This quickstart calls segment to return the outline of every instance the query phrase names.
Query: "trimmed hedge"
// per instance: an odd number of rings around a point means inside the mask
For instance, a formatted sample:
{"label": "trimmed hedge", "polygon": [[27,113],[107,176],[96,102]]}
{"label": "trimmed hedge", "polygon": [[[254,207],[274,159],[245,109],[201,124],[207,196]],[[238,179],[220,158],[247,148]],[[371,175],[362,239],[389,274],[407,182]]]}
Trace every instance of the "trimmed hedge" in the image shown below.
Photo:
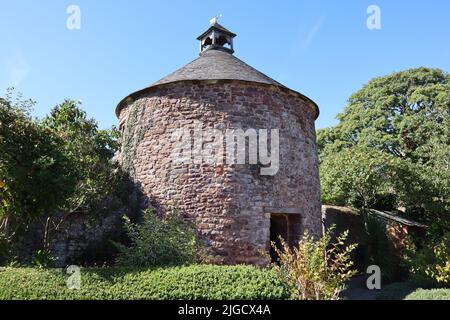
{"label": "trimmed hedge", "polygon": [[377,300],[404,300],[408,295],[412,293],[420,287],[416,284],[412,282],[408,281],[406,282],[399,282],[393,283],[388,285],[383,288],[378,296],[377,295]]}
{"label": "trimmed hedge", "polygon": [[414,292],[408,295],[405,299],[406,300],[450,300],[450,289],[433,289],[431,290],[419,289]]}
{"label": "trimmed hedge", "polygon": [[377,298],[379,300],[450,300],[450,289],[436,289],[437,284],[433,281],[428,279],[418,278],[414,278],[404,282],[399,282],[390,284],[383,288]]}
{"label": "trimmed hedge", "polygon": [[22,299],[53,300],[174,300],[182,299],[191,300],[218,300],[225,299],[262,300],[266,299],[273,300],[290,298],[288,291],[278,279],[274,271],[250,266],[221,266],[196,265],[192,266],[147,270],[135,270],[119,268],[81,269],[81,290],[69,290],[65,284],[69,276],[62,269],[5,268],[0,268],[0,300]]}

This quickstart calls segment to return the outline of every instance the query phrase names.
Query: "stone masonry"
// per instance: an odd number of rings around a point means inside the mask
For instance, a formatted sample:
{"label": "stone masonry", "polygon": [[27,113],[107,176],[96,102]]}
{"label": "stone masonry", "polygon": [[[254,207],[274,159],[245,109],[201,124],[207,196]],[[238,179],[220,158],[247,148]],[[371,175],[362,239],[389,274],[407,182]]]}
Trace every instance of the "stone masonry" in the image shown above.
{"label": "stone masonry", "polygon": [[[300,94],[283,86],[247,65],[216,45],[202,53],[201,57],[163,81],[129,96],[118,105],[117,112],[123,136],[123,147],[120,158],[124,169],[128,171],[147,199],[148,204],[162,210],[179,209],[198,226],[199,233],[213,254],[223,264],[263,264],[267,262],[262,253],[269,251],[271,236],[271,216],[284,214],[289,229],[287,233],[291,239],[298,238],[307,228],[312,234],[320,235],[322,231],[320,193],[315,127],[318,109],[312,101]],[[220,130],[233,129],[279,129],[280,168],[275,176],[264,176],[259,173],[261,165],[239,164],[186,164],[174,162],[173,153],[177,143],[173,134],[184,127],[193,130],[194,123],[202,123],[204,129],[211,128]],[[216,35],[226,29],[214,25]],[[213,64],[214,68],[201,67]]]}
{"label": "stone masonry", "polygon": [[[223,82],[217,83],[196,83],[186,82],[167,85],[139,98],[120,113],[120,120],[125,123],[124,131],[131,137],[128,168],[133,178],[141,185],[143,193],[149,197],[153,204],[164,208],[177,207],[195,220],[202,235],[208,240],[214,251],[225,263],[254,263],[261,262],[259,251],[269,247],[270,222],[271,208],[301,208],[302,226],[318,234],[321,228],[321,215],[318,164],[314,123],[315,113],[302,99],[274,87],[258,84],[233,81],[227,83]],[[182,127],[193,125],[195,119],[207,127],[219,129],[231,128],[236,129],[263,128],[280,129],[280,171],[274,176],[261,176],[259,171],[249,165],[212,166],[207,164],[195,165],[172,164],[171,153],[175,149],[172,133]]]}

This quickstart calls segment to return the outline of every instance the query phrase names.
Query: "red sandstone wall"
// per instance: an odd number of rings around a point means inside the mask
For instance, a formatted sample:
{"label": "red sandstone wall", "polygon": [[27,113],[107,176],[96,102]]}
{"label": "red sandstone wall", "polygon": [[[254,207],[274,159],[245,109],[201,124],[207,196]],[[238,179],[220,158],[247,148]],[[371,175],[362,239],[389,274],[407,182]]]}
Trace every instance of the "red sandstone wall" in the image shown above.
{"label": "red sandstone wall", "polygon": [[[266,207],[301,208],[303,227],[316,234],[321,234],[321,210],[315,130],[315,111],[299,97],[265,85],[237,82],[217,83],[189,83],[185,82],[168,85],[138,99],[121,112],[120,121],[126,120],[124,132],[128,139],[127,155],[121,154],[126,166],[152,203],[164,208],[177,207],[195,220],[201,233],[217,257],[224,263],[264,263],[259,252],[268,248],[270,233],[270,213],[265,212]],[[256,166],[240,165],[227,165],[216,167],[205,164],[198,165],[174,164],[170,157],[174,147],[172,133],[179,128],[192,126],[195,120],[200,121],[207,127],[221,129],[280,129],[280,171],[274,176],[261,176]]]}

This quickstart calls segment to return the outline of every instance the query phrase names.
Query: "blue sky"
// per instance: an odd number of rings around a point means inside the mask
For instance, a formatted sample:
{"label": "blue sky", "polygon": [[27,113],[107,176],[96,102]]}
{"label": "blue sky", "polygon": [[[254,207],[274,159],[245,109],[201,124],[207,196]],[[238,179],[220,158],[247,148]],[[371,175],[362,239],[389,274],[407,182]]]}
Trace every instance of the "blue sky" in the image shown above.
{"label": "blue sky", "polygon": [[[344,1],[326,0],[259,1],[177,0],[27,0],[0,0],[0,91],[4,92],[7,87],[14,86],[27,97],[37,101],[34,115],[41,117],[49,112],[52,107],[66,98],[81,100],[86,111],[99,122],[100,127],[106,128],[117,123],[114,112],[115,105],[125,96],[152,83],[197,57],[199,48],[195,38],[207,28],[212,17],[221,13],[221,24],[238,34],[235,43],[236,56],[275,79],[308,96],[318,103],[322,113],[316,127],[321,128],[335,124],[334,116],[345,107],[347,98],[374,77],[409,68],[422,66],[435,67],[450,71],[450,2],[446,0],[413,1],[403,0],[348,0]],[[377,4],[381,10],[382,30],[369,30],[366,25],[368,5]],[[81,30],[70,30],[66,28],[67,7],[74,4],[81,8]]]}

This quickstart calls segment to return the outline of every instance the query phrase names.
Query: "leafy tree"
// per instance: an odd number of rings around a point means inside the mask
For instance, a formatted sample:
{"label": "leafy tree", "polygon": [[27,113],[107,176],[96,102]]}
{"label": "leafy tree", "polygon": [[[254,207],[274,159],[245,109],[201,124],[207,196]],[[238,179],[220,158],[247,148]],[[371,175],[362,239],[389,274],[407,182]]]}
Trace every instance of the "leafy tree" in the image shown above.
{"label": "leafy tree", "polygon": [[6,227],[8,218],[13,217],[28,221],[35,217],[53,210],[63,204],[66,194],[74,191],[75,178],[71,173],[69,159],[62,153],[60,148],[61,140],[49,130],[41,127],[37,121],[31,118],[29,111],[34,102],[23,100],[19,97],[14,103],[11,98],[11,92],[9,92],[6,99],[0,99],[0,216],[3,220],[2,226]]}
{"label": "leafy tree", "polygon": [[50,114],[41,122],[41,126],[47,130],[49,130],[62,141],[61,148],[62,153],[70,160],[71,166],[71,170],[76,178],[76,183],[74,192],[66,199],[65,208],[66,212],[75,212],[82,209],[89,210],[91,206],[96,204],[103,199],[117,192],[118,183],[121,177],[118,175],[112,159],[119,146],[117,130],[99,130],[96,122],[92,119],[88,119],[86,113],[82,111],[76,102],[71,100],[67,100],[63,103],[55,107]]}
{"label": "leafy tree", "polygon": [[[0,230],[8,230],[12,217],[16,226],[26,226],[33,221],[40,221],[44,227],[43,245],[47,248],[52,231],[58,230],[67,217],[74,213],[97,213],[113,209],[112,206],[122,207],[128,193],[128,186],[125,182],[126,178],[116,166],[112,159],[118,147],[118,130],[99,130],[95,121],[88,118],[75,101],[67,100],[53,109],[49,116],[41,120],[33,119],[29,113],[35,102],[19,99],[13,102],[11,90],[0,101]],[[15,233],[13,229],[8,238],[12,238]]]}
{"label": "leafy tree", "polygon": [[40,124],[43,129],[49,130],[61,141],[60,150],[69,160],[71,166],[70,170],[75,179],[73,192],[67,194],[64,203],[60,208],[61,215],[48,215],[46,222],[45,241],[48,245],[48,238],[51,232],[59,229],[68,216],[75,213],[94,213],[98,214],[122,207],[127,200],[128,190],[125,176],[112,160],[119,146],[118,140],[119,136],[118,132],[114,127],[110,130],[99,130],[97,124],[93,119],[89,119],[84,111],[79,107],[79,103],[72,100],[67,100],[55,107],[48,116],[43,119]]}
{"label": "leafy tree", "polygon": [[424,147],[434,143],[448,145],[449,140],[450,76],[441,70],[420,68],[393,74],[372,80],[359,91],[350,97],[348,106],[337,117],[340,122],[338,126],[321,132],[320,137],[323,152],[328,151],[338,151],[346,147],[357,145],[365,146],[381,150],[401,158],[410,158],[416,161],[421,160],[429,160],[429,154],[430,150]]}
{"label": "leafy tree", "polygon": [[380,195],[388,194],[393,185],[390,181],[398,163],[396,158],[377,150],[366,148],[353,147],[353,148],[344,149],[333,156],[327,157],[322,161],[321,168],[322,197],[324,203],[344,206],[351,205],[360,208],[367,209],[373,207],[379,199]]}
{"label": "leafy tree", "polygon": [[450,206],[450,75],[438,69],[419,68],[405,71],[374,79],[350,97],[348,105],[342,113],[338,115],[339,125],[318,132],[318,142],[321,165],[321,180],[324,191],[324,202],[335,202],[356,205],[371,205],[378,199],[392,194],[395,198],[397,207],[406,207],[408,215],[426,223],[439,225],[440,230],[449,226]]}

